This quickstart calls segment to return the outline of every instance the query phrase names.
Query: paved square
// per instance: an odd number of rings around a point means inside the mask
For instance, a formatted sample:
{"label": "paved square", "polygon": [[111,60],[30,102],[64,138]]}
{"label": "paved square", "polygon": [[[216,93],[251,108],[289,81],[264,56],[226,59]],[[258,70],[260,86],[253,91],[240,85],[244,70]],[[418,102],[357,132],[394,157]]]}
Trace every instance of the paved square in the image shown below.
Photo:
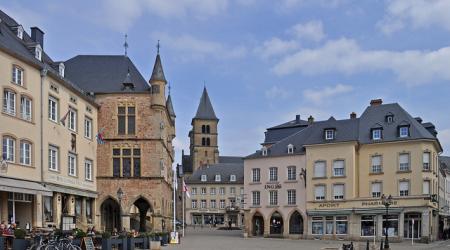
{"label": "paved square", "polygon": [[[181,243],[182,244],[169,246],[162,249],[204,250],[229,250],[233,249],[240,250],[277,250],[320,249],[333,249],[341,246],[343,242],[338,241],[304,240],[275,239],[271,238],[242,238],[242,231],[230,231],[205,228],[201,229],[200,228],[194,229],[190,228],[186,230],[186,237],[182,238]],[[441,241],[430,244],[421,244],[415,243],[413,247],[410,242],[406,242],[399,243],[392,243],[390,248],[395,250],[418,249],[450,249],[450,241]],[[363,242],[359,242],[362,248],[359,249],[365,249]]]}

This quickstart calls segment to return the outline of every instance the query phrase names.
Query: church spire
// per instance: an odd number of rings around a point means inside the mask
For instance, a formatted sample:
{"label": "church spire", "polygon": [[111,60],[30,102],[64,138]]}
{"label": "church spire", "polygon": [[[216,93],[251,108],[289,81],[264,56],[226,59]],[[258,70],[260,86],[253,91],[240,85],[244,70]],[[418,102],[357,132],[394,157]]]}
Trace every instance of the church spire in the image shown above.
{"label": "church spire", "polygon": [[167,82],[163,71],[161,60],[159,52],[160,48],[159,41],[158,39],[157,50],[157,54],[153,69],[152,74],[150,79],[150,83],[154,82],[155,81],[160,81]]}
{"label": "church spire", "polygon": [[206,87],[204,87],[203,91],[198,108],[195,116],[194,119],[213,120],[218,120],[218,119],[215,113],[208,94]]}

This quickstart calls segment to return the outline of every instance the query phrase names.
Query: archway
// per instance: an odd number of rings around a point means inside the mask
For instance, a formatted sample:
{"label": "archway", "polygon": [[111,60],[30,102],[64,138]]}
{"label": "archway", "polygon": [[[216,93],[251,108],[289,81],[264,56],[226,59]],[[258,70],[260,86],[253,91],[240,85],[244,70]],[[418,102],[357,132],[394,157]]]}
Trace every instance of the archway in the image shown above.
{"label": "archway", "polygon": [[298,211],[295,211],[291,216],[289,222],[289,234],[303,234],[303,219],[301,215]]}
{"label": "archway", "polygon": [[112,198],[108,198],[102,203],[101,208],[102,227],[104,227],[105,231],[111,232],[115,229],[119,231],[122,227],[121,228],[120,211],[120,207],[118,203],[113,199]]}
{"label": "archway", "polygon": [[150,225],[148,229],[147,226],[147,220],[149,220],[150,222],[151,217],[151,213],[152,211],[151,206],[147,200],[141,197],[140,198],[136,200],[133,204],[130,209],[130,214],[131,224],[130,222],[131,229],[133,229],[140,232],[145,232],[149,230],[151,230]]}
{"label": "archway", "polygon": [[252,222],[252,232],[253,236],[262,236],[264,233],[264,219],[262,215],[258,213],[256,213],[253,215]]}
{"label": "archway", "polygon": [[272,214],[272,215],[270,219],[270,234],[282,234],[283,232],[283,219],[280,213],[276,211]]}

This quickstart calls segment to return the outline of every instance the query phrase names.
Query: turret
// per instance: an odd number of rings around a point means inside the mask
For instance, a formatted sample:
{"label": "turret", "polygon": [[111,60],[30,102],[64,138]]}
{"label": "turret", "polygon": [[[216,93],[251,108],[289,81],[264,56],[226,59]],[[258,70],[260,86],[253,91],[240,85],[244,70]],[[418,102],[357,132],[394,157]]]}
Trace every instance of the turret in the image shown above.
{"label": "turret", "polygon": [[152,95],[152,99],[151,103],[152,107],[155,106],[165,107],[166,103],[165,92],[165,87],[167,82],[165,78],[163,70],[159,52],[159,43],[158,46],[158,51],[153,69],[151,77],[149,81],[150,85],[151,85]]}

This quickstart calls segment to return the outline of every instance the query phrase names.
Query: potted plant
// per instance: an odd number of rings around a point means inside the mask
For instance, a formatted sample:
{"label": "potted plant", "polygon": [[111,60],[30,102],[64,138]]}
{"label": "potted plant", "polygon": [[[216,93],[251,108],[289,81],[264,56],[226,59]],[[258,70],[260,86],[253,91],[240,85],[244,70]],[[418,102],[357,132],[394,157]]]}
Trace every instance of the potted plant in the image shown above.
{"label": "potted plant", "polygon": [[166,232],[162,232],[161,235],[161,244],[162,246],[166,246],[168,244],[169,240],[169,234]]}
{"label": "potted plant", "polygon": [[74,238],[72,241],[73,244],[79,246],[81,246],[81,242],[82,238],[87,237],[86,231],[85,233],[83,230],[77,228],[73,230],[73,234]]}
{"label": "potted plant", "polygon": [[18,229],[14,230],[14,237],[15,237],[13,241],[13,250],[21,250],[25,249],[29,246],[29,242],[26,240],[25,239],[26,234],[26,230],[20,228],[16,228]]}
{"label": "potted plant", "polygon": [[151,232],[147,235],[149,235],[149,239],[150,249],[153,250],[157,250],[161,249],[161,244],[160,240],[159,233]]}

